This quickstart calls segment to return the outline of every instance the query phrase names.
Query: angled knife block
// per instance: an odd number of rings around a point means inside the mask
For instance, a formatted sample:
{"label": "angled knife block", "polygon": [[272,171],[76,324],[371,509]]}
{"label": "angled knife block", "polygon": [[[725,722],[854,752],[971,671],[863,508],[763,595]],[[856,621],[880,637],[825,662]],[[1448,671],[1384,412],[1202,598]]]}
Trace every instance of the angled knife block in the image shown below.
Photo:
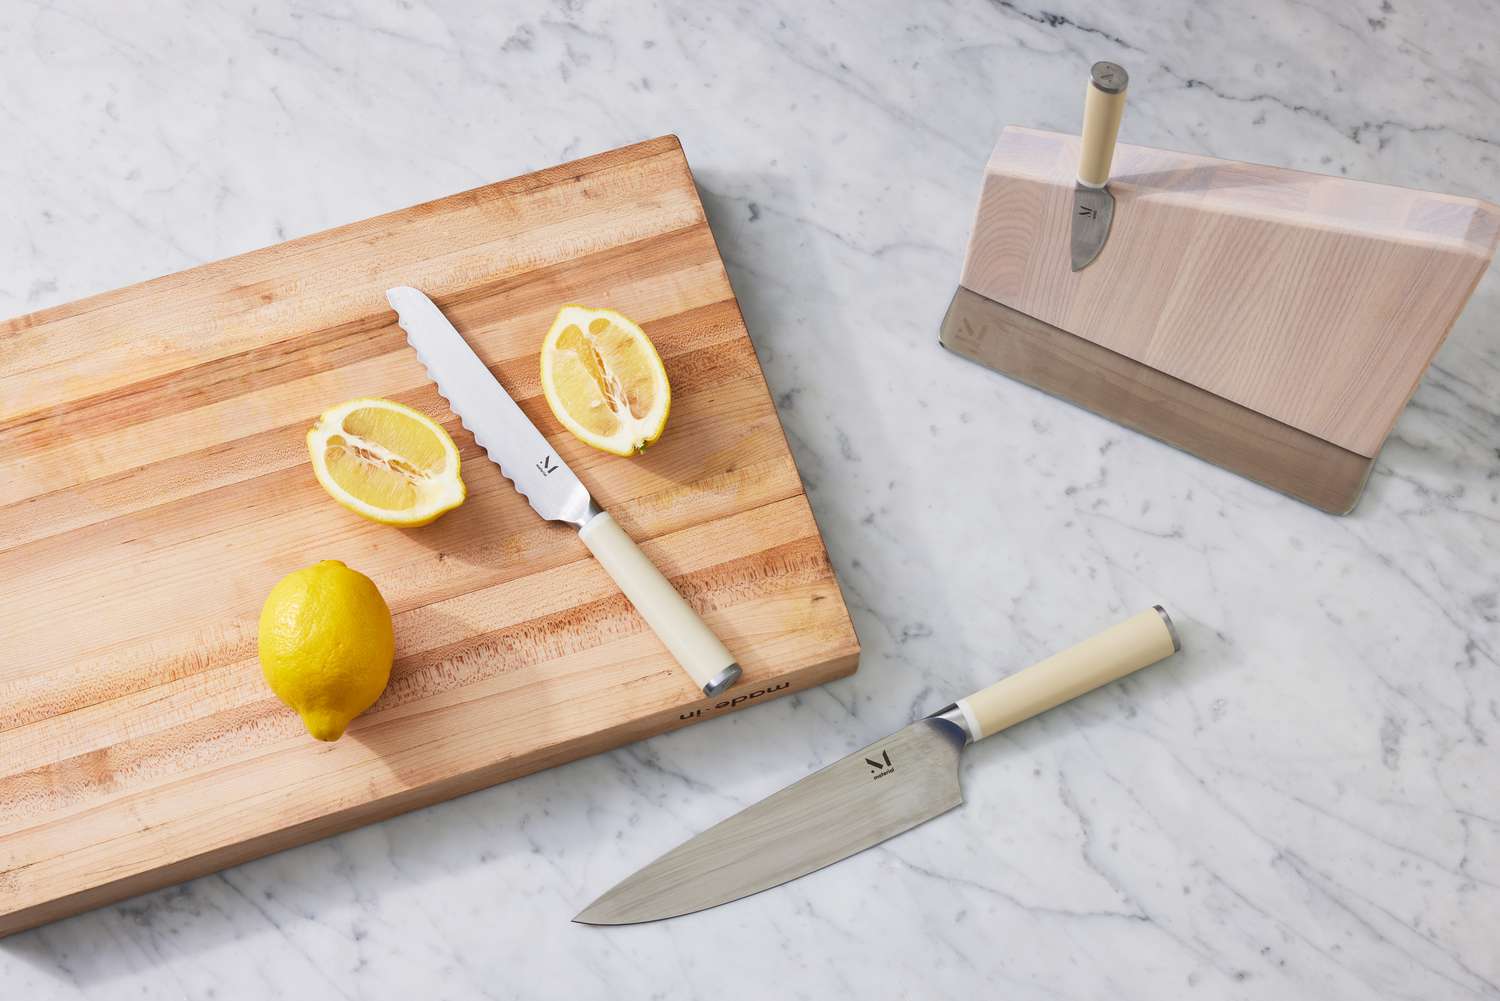
{"label": "angled knife block", "polygon": [[1096,261],[1077,273],[1070,271],[1069,238],[1079,141],[1076,136],[1011,127],[1003,131],[989,162],[959,288],[941,327],[942,344],[977,361],[1329,512],[1352,510],[1383,443],[1494,254],[1500,234],[1500,207],[1478,200],[1122,144],[1117,146],[1109,188],[1117,201],[1110,236]]}

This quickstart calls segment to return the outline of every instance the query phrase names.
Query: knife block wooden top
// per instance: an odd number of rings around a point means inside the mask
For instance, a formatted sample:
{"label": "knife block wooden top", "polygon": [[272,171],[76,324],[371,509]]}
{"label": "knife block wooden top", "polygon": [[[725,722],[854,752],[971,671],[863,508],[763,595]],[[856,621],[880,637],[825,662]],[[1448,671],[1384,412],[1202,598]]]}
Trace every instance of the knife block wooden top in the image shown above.
{"label": "knife block wooden top", "polygon": [[1223,399],[1362,456],[1374,457],[1487,266],[1500,239],[1500,207],[1479,200],[1122,144],[1117,147],[1109,189],[1117,200],[1111,234],[1097,261],[1077,274],[1069,269],[1069,235],[1079,139],[1075,136],[1013,127],[1004,130],[990,159],[960,284],[974,292]]}

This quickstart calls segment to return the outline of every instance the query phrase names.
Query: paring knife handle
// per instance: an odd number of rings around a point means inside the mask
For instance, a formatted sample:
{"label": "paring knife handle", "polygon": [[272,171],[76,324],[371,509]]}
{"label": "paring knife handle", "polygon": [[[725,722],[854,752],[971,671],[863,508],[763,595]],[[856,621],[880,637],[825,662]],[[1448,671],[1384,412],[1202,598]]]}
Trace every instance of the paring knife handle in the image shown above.
{"label": "paring knife handle", "polygon": [[1177,634],[1164,608],[1156,606],[957,702],[974,741],[988,736],[1156,662],[1181,649]]}
{"label": "paring knife handle", "polygon": [[1077,180],[1079,184],[1092,188],[1104,187],[1108,180],[1124,106],[1129,74],[1115,63],[1100,61],[1092,65],[1090,81],[1087,87],[1082,132],[1082,142]]}
{"label": "paring knife handle", "polygon": [[582,540],[678,662],[692,677],[706,695],[713,696],[727,689],[740,677],[741,671],[733,656],[652,562],[607,512],[601,512],[584,524],[579,533]]}

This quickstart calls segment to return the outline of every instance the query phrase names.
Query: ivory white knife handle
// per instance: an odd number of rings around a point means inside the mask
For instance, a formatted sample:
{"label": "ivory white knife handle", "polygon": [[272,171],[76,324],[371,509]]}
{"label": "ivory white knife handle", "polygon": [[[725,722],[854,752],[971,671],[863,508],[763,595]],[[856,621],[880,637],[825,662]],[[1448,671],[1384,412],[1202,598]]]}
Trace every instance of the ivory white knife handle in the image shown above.
{"label": "ivory white knife handle", "polygon": [[733,656],[643,552],[607,512],[601,512],[585,523],[578,533],[582,540],[676,659],[708,696],[718,695],[739,679],[741,671]]}
{"label": "ivory white knife handle", "polygon": [[1079,184],[1092,188],[1104,187],[1108,180],[1124,106],[1129,74],[1115,63],[1101,61],[1093,64],[1089,83],[1087,87],[1082,132],[1082,142],[1077,179]]}
{"label": "ivory white knife handle", "polygon": [[1181,646],[1166,610],[1156,606],[957,702],[975,741],[988,736],[1172,655]]}

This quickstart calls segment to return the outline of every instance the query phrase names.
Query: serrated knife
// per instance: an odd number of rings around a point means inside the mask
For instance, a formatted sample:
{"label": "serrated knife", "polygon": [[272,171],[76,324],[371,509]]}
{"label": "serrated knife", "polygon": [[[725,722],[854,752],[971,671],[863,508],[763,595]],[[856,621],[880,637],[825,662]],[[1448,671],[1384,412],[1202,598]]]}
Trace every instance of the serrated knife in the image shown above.
{"label": "serrated knife", "polygon": [[738,680],[742,671],[732,654],[608,513],[598,507],[589,492],[432,300],[414,287],[389,288],[387,297],[409,342],[454,413],[504,474],[544,519],[575,525],[583,542],[675,658],[708,697],[722,693]]}
{"label": "serrated knife", "polygon": [[1075,186],[1070,246],[1072,272],[1080,271],[1096,259],[1107,242],[1116,201],[1107,187],[1128,85],[1128,73],[1114,62],[1101,61],[1093,64],[1086,92],[1079,164]]}
{"label": "serrated knife", "polygon": [[1010,676],[832,764],[710,828],[647,865],[599,897],[573,920],[581,923],[605,925],[645,922],[691,913],[777,886],[871,847],[962,804],[957,765],[963,747],[1160,660],[1181,649],[1175,629],[1164,609],[1158,605],[1027,669]]}

